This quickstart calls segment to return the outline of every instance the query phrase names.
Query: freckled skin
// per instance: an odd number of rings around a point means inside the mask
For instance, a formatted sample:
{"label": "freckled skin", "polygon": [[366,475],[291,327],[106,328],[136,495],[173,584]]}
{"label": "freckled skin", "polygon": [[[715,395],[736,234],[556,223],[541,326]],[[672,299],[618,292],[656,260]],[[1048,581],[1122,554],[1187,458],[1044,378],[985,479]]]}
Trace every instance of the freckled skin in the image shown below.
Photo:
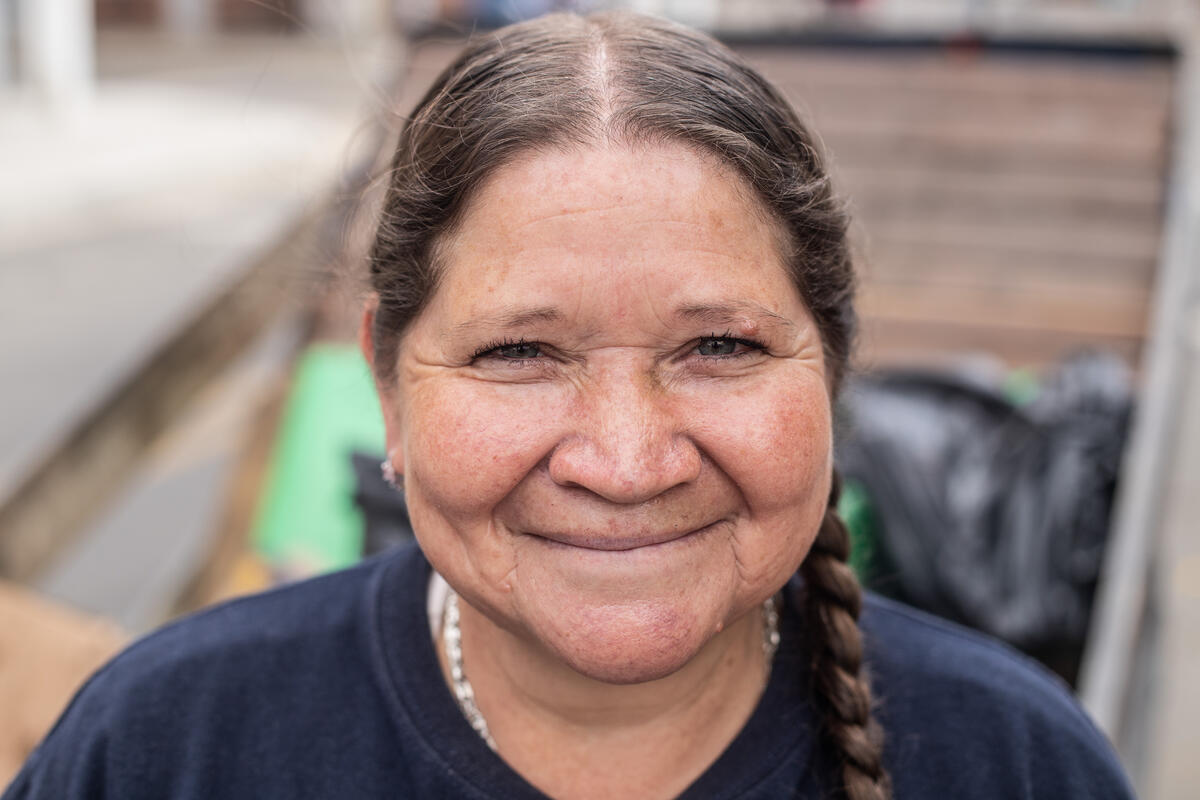
{"label": "freckled skin", "polygon": [[[736,175],[703,155],[672,145],[629,149],[617,147],[536,154],[501,168],[480,190],[444,251],[445,271],[440,289],[402,341],[397,384],[382,391],[393,463],[403,475],[414,527],[427,557],[473,608],[512,635],[504,640],[547,652],[589,678],[610,683],[635,683],[671,675],[707,647],[717,646],[794,572],[811,545],[827,499],[831,458],[829,401],[819,333],[780,262],[777,232]],[[753,339],[763,347],[738,344],[735,356],[707,356],[697,345],[713,339]],[[535,358],[510,347],[475,355],[482,349],[516,342],[535,343]]]}

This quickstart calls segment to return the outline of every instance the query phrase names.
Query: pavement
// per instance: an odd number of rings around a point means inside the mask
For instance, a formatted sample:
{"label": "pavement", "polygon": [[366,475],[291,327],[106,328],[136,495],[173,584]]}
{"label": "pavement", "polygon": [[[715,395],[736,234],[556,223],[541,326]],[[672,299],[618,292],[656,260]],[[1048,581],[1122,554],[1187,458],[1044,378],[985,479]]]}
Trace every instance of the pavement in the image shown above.
{"label": "pavement", "polygon": [[[64,435],[88,408],[132,374],[167,335],[235,278],[251,256],[277,238],[295,216],[320,200],[367,146],[367,121],[382,101],[382,86],[401,62],[387,43],[345,44],[299,35],[248,35],[185,41],[149,32],[102,33],[98,41],[98,81],[89,105],[54,115],[14,89],[0,95],[0,421],[0,496]],[[39,581],[39,589],[71,606],[109,617],[135,633],[155,625],[204,552],[250,412],[282,368],[283,348],[267,341],[196,401],[109,508],[97,509],[94,523]]]}
{"label": "pavement", "polygon": [[375,96],[364,75],[379,72],[377,53],[354,54],[307,38],[245,37],[189,45],[146,34],[122,34],[99,39],[99,82],[91,106],[67,118],[51,116],[21,94],[0,95],[0,343],[0,374],[7,389],[0,395],[0,494],[82,411],[136,367],[181,318],[232,279],[249,254],[269,241],[304,207],[315,202],[340,169],[354,158],[354,144]]}

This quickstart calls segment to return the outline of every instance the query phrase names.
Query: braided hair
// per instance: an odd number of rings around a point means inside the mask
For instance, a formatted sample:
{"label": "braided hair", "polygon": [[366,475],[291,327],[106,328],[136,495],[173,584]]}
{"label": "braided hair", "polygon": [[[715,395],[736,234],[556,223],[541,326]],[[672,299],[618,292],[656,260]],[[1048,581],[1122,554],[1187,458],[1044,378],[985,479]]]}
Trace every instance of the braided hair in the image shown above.
{"label": "braided hair", "polygon": [[815,694],[824,711],[824,734],[828,743],[841,757],[842,778],[846,796],[854,800],[883,800],[891,796],[890,779],[882,764],[882,729],[872,716],[870,686],[862,666],[862,643],[857,621],[861,608],[862,592],[857,579],[847,563],[850,541],[847,529],[836,510],[841,482],[835,472],[828,506],[816,539],[801,568],[805,589],[803,608],[810,643]]}
{"label": "braided hair", "polygon": [[[853,306],[854,275],[847,239],[848,217],[833,191],[817,142],[779,91],[730,50],[706,35],[663,20],[629,13],[606,13],[589,16],[551,15],[476,38],[438,78],[401,129],[369,262],[371,287],[379,297],[372,330],[376,379],[385,384],[394,381],[400,339],[437,290],[439,243],[451,237],[472,195],[497,168],[528,152],[604,143],[679,143],[713,155],[737,172],[779,226],[783,261],[820,332],[831,390],[835,394],[848,363],[856,322]],[[871,715],[871,692],[862,672],[862,644],[857,622],[862,593],[846,563],[848,536],[836,513],[837,481],[814,547],[801,568],[806,581],[806,617],[814,663],[815,692],[824,711],[825,740],[842,764],[844,795],[850,800],[877,800],[891,795],[882,764],[882,737]]]}

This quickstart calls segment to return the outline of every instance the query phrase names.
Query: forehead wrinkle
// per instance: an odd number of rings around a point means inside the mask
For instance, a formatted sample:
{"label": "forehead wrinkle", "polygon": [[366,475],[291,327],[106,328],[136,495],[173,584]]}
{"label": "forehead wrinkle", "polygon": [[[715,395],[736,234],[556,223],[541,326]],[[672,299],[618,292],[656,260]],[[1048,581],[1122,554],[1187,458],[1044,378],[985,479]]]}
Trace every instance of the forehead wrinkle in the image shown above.
{"label": "forehead wrinkle", "polygon": [[528,217],[508,226],[508,230],[514,231],[548,221],[571,217],[605,213],[611,210],[624,207],[625,203],[617,201],[608,205],[583,208],[562,208],[538,215]]}
{"label": "forehead wrinkle", "polygon": [[[610,212],[628,209],[634,202],[624,197],[602,205],[591,205],[585,208],[564,207],[512,221],[505,227],[510,237],[518,231],[545,223],[575,218],[584,218],[604,215]],[[667,227],[675,227],[686,230],[698,228],[712,230],[713,226],[708,223],[690,219],[685,219],[669,216],[670,208],[666,215],[654,214],[643,215],[638,221],[639,227],[652,227],[660,229]],[[636,205],[647,205],[639,200]]]}

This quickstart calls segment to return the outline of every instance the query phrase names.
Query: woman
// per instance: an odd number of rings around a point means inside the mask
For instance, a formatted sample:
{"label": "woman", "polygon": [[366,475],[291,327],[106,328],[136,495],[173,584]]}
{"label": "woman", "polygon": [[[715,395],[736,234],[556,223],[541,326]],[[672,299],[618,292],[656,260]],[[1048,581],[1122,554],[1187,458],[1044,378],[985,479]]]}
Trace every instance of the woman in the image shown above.
{"label": "woman", "polygon": [[1127,797],[1131,795],[1106,743],[1057,684],[1000,646],[882,601],[869,600],[859,629],[861,593],[846,564],[847,536],[833,509],[838,490],[831,459],[831,401],[846,367],[854,323],[845,222],[811,138],[775,89],[714,41],[668,23],[632,15],[551,16],[479,39],[439,79],[402,132],[371,263],[372,294],[361,333],[384,409],[389,450],[384,472],[403,485],[419,545],[338,574],[211,610],[138,643],[90,681],[5,797],[42,797],[622,797]]}

